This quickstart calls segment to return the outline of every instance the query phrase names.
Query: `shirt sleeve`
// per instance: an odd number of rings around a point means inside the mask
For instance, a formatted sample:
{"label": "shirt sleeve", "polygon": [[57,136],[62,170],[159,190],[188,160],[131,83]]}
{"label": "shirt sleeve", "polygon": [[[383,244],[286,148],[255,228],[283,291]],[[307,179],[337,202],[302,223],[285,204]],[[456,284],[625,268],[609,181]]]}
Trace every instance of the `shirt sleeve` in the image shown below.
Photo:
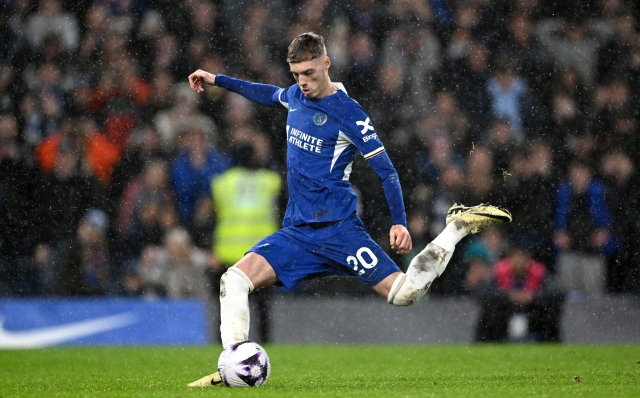
{"label": "shirt sleeve", "polygon": [[350,110],[341,127],[345,130],[341,130],[360,151],[381,180],[390,212],[392,224],[407,226],[405,210],[402,191],[397,172],[385,150],[384,146],[378,136],[370,118],[362,108],[357,104]]}
{"label": "shirt sleeve", "polygon": [[250,100],[257,103],[273,107],[283,107],[288,108],[287,90],[274,85],[255,83],[231,77],[225,75],[217,74],[214,82],[218,86],[241,95]]}
{"label": "shirt sleeve", "polygon": [[340,131],[348,137],[350,141],[354,144],[367,160],[371,159],[385,151],[383,144],[379,138],[370,118],[362,108],[354,102],[355,105],[350,107],[349,111],[344,119]]}
{"label": "shirt sleeve", "polygon": [[406,217],[402,191],[397,172],[386,152],[382,152],[380,155],[372,157],[368,161],[371,166],[381,180],[390,212],[392,223],[394,225],[400,225],[407,226]]}

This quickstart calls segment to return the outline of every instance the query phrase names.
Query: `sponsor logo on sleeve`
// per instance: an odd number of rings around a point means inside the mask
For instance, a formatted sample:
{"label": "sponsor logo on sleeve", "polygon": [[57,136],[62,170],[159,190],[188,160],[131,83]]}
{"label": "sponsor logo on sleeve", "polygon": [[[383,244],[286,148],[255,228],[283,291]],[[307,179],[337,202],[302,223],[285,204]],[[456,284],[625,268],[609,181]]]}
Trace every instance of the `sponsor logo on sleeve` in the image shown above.
{"label": "sponsor logo on sleeve", "polygon": [[356,125],[361,126],[362,126],[361,134],[366,134],[368,130],[374,131],[374,127],[370,124],[370,118],[366,118],[366,120],[364,121],[356,121]]}

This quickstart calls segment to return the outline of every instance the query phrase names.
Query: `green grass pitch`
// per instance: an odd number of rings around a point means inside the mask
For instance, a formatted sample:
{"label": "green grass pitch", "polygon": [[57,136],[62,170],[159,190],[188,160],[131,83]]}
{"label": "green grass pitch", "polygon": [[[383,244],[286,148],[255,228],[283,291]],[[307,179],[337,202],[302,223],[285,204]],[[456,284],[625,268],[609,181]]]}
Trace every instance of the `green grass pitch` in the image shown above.
{"label": "green grass pitch", "polygon": [[430,346],[421,345],[379,346],[339,345],[266,345],[273,368],[268,384],[257,388],[187,388],[188,383],[214,371],[221,350],[218,346],[173,348],[148,347],[128,348],[60,348],[37,350],[0,351],[0,397],[210,397],[399,397],[520,397],[524,396],[547,397],[579,396],[584,397],[640,396],[640,346],[510,345]]}

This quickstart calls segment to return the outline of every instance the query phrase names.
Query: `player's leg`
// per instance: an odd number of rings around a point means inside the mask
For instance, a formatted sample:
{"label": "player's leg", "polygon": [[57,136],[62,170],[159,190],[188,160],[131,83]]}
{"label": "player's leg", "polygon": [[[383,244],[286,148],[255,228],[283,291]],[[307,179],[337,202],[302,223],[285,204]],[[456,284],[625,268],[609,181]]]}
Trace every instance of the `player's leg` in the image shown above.
{"label": "player's leg", "polygon": [[454,205],[448,212],[446,220],[447,225],[445,229],[412,260],[407,270],[406,274],[398,273],[390,275],[374,287],[375,291],[387,298],[390,304],[401,306],[411,305],[424,295],[429,288],[434,279],[443,273],[455,249],[456,244],[467,235],[476,233],[488,226],[512,222],[512,218],[508,211],[489,205],[482,205],[471,207],[465,207],[461,205]]}
{"label": "player's leg", "polygon": [[[237,263],[226,271],[222,276],[220,284],[221,325],[220,327],[222,344],[224,348],[235,343],[248,340],[248,336],[250,324],[249,295],[253,290],[271,285],[277,281],[276,273],[267,260],[262,256],[253,252],[249,252]],[[208,387],[225,385],[218,371],[188,384],[189,387]]]}
{"label": "player's leg", "polygon": [[234,343],[247,340],[249,331],[249,302],[248,296],[253,290],[268,286],[277,281],[276,273],[266,259],[262,256],[253,252],[249,252],[237,263],[228,269],[221,279],[220,292],[221,318],[221,340],[224,348]]}
{"label": "player's leg", "polygon": [[220,296],[221,310],[221,338],[224,348],[234,343],[247,340],[249,329],[249,310],[248,295],[255,289],[259,289],[276,283],[285,290],[290,290],[300,281],[321,271],[322,259],[304,248],[309,238],[301,232],[301,228],[288,227],[281,230],[263,239],[250,249],[243,259],[227,270],[221,281],[221,292]]}

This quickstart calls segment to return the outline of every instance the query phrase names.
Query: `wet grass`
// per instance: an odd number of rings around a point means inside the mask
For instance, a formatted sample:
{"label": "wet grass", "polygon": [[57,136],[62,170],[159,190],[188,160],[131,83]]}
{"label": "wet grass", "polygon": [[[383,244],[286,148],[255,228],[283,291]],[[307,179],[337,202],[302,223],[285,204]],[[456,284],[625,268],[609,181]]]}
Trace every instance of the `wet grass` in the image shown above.
{"label": "wet grass", "polygon": [[640,346],[482,345],[458,346],[318,346],[295,346],[274,345],[266,347],[271,359],[273,370],[269,382],[263,387],[251,389],[211,388],[207,389],[188,389],[185,384],[214,371],[220,347],[154,348],[61,348],[38,350],[0,351],[0,397],[190,397],[205,396],[228,397],[431,397],[520,397],[524,396],[551,397],[576,396],[585,397],[640,396]]}

